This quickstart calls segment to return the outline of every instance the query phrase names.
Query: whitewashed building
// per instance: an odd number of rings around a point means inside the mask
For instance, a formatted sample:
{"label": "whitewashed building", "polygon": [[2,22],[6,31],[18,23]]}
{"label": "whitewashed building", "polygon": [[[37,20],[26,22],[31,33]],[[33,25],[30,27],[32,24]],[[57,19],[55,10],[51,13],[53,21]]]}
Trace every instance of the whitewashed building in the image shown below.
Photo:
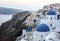
{"label": "whitewashed building", "polygon": [[[56,40],[56,41],[58,41],[57,37],[53,36],[56,35],[56,33],[60,32],[60,13],[58,13],[53,10],[48,10],[46,16],[42,16],[43,18],[40,18],[40,19],[38,18],[40,21],[38,21],[38,24],[37,27],[35,28],[35,30],[32,29],[31,27],[29,27],[25,30],[23,32],[25,31],[25,34],[22,35],[23,38],[18,41],[23,41],[24,40],[24,41],[50,41],[51,39],[49,40],[50,36],[55,38],[53,38],[52,39],[56,39],[54,41]],[[53,34],[50,34],[50,33],[53,33]],[[54,34],[55,33],[55,34]],[[24,37],[23,36],[24,36]],[[59,41],[60,41],[60,40]]]}

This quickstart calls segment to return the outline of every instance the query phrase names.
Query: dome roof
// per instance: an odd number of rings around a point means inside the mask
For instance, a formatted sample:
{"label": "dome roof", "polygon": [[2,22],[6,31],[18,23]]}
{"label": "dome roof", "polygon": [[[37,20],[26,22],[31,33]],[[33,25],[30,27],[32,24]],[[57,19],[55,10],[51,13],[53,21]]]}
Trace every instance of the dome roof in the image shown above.
{"label": "dome roof", "polygon": [[49,27],[45,24],[39,24],[36,29],[38,32],[46,32],[50,31]]}
{"label": "dome roof", "polygon": [[51,10],[50,9],[47,13],[47,15],[56,15],[56,12]]}
{"label": "dome roof", "polygon": [[27,27],[26,30],[27,32],[31,32],[32,30],[32,28],[31,27]]}

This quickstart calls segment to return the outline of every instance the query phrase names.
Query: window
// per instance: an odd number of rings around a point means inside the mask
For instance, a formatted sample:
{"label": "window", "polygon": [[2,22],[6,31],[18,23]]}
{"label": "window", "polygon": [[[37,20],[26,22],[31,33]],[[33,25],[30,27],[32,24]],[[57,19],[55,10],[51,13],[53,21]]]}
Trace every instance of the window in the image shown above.
{"label": "window", "polygon": [[52,21],[52,16],[51,19]]}
{"label": "window", "polygon": [[48,17],[47,18],[48,20]]}
{"label": "window", "polygon": [[52,27],[52,24],[49,25]]}
{"label": "window", "polygon": [[57,15],[57,19],[60,19],[60,15]]}
{"label": "window", "polygon": [[60,35],[60,32],[58,32],[59,33]]}
{"label": "window", "polygon": [[52,38],[48,39],[51,40],[52,40]]}
{"label": "window", "polygon": [[41,38],[43,38],[43,35],[41,35]]}
{"label": "window", "polygon": [[55,30],[57,28],[55,27],[51,29]]}

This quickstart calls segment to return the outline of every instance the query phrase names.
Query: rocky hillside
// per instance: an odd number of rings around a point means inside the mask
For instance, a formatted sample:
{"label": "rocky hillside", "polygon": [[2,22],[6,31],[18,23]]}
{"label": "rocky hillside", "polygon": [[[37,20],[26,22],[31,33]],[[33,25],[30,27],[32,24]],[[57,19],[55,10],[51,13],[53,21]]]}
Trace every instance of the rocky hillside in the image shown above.
{"label": "rocky hillside", "polygon": [[26,11],[24,12],[18,13],[14,15],[13,15],[12,19],[4,23],[0,26],[0,41],[15,41],[17,37],[22,35],[22,29],[25,29],[26,27],[25,23],[24,22],[29,15],[30,15],[28,11]]}

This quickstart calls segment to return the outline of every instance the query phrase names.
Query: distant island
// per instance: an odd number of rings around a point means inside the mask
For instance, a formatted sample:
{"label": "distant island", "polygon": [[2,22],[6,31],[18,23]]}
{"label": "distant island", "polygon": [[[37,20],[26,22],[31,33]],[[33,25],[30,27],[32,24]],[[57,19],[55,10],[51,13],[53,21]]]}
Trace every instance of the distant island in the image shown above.
{"label": "distant island", "polygon": [[10,8],[0,7],[0,14],[14,14],[19,12],[23,12],[25,10],[14,9]]}

